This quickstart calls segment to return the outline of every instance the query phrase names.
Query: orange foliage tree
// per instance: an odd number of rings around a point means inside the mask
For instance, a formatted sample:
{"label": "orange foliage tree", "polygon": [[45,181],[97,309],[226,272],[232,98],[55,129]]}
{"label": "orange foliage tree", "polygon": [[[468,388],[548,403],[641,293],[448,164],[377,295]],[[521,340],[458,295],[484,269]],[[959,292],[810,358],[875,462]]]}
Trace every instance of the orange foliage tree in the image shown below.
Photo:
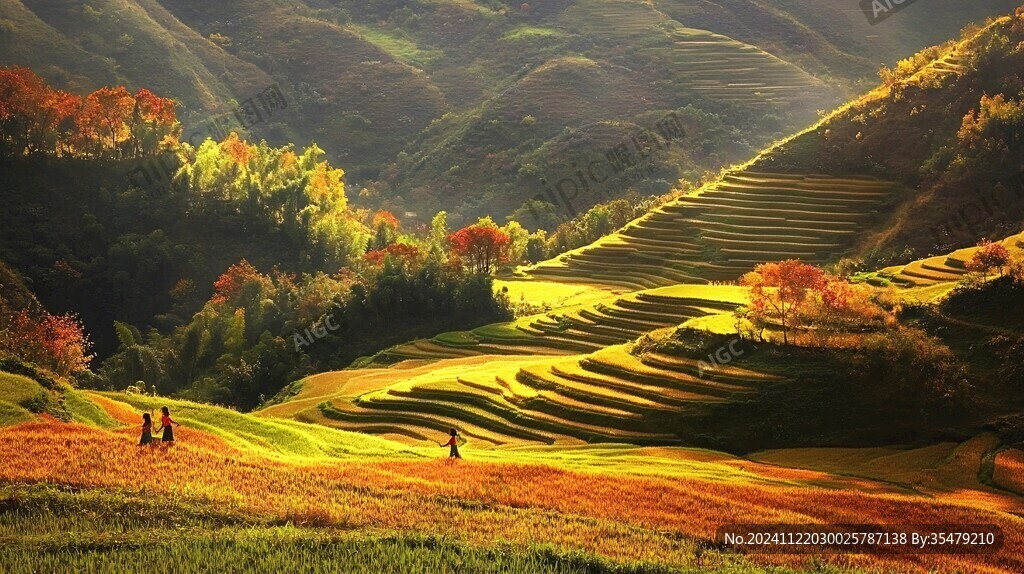
{"label": "orange foliage tree", "polygon": [[371,224],[374,234],[372,245],[374,250],[382,250],[397,240],[397,233],[400,227],[400,223],[396,216],[389,211],[381,210],[374,214]]}
{"label": "orange foliage tree", "polygon": [[143,89],[133,95],[123,86],[101,88],[84,98],[53,88],[27,67],[0,69],[0,138],[3,154],[12,156],[39,153],[49,153],[55,155],[107,155],[136,157],[157,152],[176,144],[179,127],[173,101]]}
{"label": "orange foliage tree", "polygon": [[809,295],[813,290],[820,289],[825,283],[825,275],[820,268],[794,259],[785,261],[760,264],[754,270],[741,278],[741,284],[749,288],[751,304],[750,309],[753,322],[763,328],[772,316],[778,320],[782,329],[784,345],[789,343],[788,332],[799,327],[801,323],[801,313],[809,302]]}
{"label": "orange foliage tree", "polygon": [[507,249],[510,243],[510,239],[508,235],[496,228],[473,224],[448,235],[448,241],[454,254],[460,258],[468,260],[476,272],[488,274],[501,263],[507,260]]}
{"label": "orange foliage tree", "polygon": [[375,267],[381,267],[386,259],[390,257],[394,260],[406,264],[414,264],[422,259],[423,255],[421,250],[415,246],[402,243],[393,243],[382,249],[368,251],[364,256],[364,260]]}
{"label": "orange foliage tree", "polygon": [[35,314],[27,309],[22,309],[6,321],[6,326],[0,333],[0,349],[22,360],[43,366],[60,375],[66,376],[87,370],[93,356],[89,353],[91,344],[80,321],[73,315],[53,315],[43,311]]}
{"label": "orange foliage tree", "polygon": [[88,95],[82,115],[83,123],[100,148],[109,143],[109,149],[116,154],[120,149],[122,144],[130,138],[129,122],[135,107],[135,101],[130,92],[122,85],[114,88],[106,87],[102,88]]}
{"label": "orange foliage tree", "polygon": [[835,276],[825,275],[821,285],[803,312],[802,321],[813,326],[813,334],[820,345],[827,346],[837,343],[852,332],[875,331],[895,321],[887,311],[873,300],[873,290],[868,284],[856,284]]}
{"label": "orange foliage tree", "polygon": [[243,258],[239,263],[232,265],[214,282],[215,293],[211,299],[212,303],[216,304],[227,303],[235,301],[250,288],[261,288],[269,283],[270,279]]}
{"label": "orange foliage tree", "polygon": [[1006,246],[998,242],[992,242],[984,238],[978,245],[978,248],[967,263],[966,268],[970,271],[976,273],[982,273],[986,281],[990,273],[994,271],[1001,273],[1010,263],[1010,253]]}

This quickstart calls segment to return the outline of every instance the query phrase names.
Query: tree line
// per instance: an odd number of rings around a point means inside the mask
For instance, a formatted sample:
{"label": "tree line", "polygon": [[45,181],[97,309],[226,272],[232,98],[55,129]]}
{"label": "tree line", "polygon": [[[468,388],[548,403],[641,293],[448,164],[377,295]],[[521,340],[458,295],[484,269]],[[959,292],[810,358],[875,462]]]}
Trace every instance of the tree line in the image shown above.
{"label": "tree line", "polygon": [[53,88],[30,69],[21,66],[0,70],[0,155],[11,157],[38,154],[47,154],[64,157],[90,157],[134,158],[149,156],[176,146],[180,128],[173,99],[161,97],[144,88],[133,93],[123,86],[104,87],[83,96]]}

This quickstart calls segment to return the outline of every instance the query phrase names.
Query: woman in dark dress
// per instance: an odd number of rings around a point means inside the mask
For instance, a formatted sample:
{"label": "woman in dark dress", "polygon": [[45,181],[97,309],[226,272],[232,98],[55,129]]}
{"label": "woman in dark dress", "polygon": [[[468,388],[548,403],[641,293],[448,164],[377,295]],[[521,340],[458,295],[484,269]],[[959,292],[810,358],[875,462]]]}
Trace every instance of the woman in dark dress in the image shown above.
{"label": "woman in dark dress", "polygon": [[142,432],[139,444],[139,446],[148,445],[153,445],[152,426],[152,419],[150,413],[145,413],[141,416],[143,417]]}
{"label": "woman in dark dress", "polygon": [[449,432],[450,438],[447,443],[438,443],[443,448],[450,445],[450,452],[449,459],[462,459],[458,449],[458,439],[459,435],[457,429],[451,428]]}
{"label": "woman in dark dress", "polygon": [[168,407],[161,407],[162,414],[161,421],[161,426],[158,432],[163,431],[162,442],[167,445],[173,444],[175,440],[172,425],[179,426],[170,416]]}

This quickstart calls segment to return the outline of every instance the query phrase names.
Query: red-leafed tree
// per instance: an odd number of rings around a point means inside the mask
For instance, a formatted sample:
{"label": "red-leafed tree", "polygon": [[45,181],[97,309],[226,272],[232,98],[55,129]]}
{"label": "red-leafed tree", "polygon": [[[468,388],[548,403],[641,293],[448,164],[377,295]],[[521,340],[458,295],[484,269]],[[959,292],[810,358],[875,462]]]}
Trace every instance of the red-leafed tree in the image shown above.
{"label": "red-leafed tree", "polygon": [[164,144],[173,144],[175,139],[174,128],[177,122],[174,101],[169,98],[163,98],[146,89],[141,89],[134,95],[135,105],[131,119],[130,130],[132,141],[132,152],[135,157],[142,155],[148,150],[158,150]]}
{"label": "red-leafed tree", "polygon": [[117,156],[121,146],[130,136],[130,122],[135,106],[135,99],[123,85],[112,88],[108,87],[102,88],[88,95],[82,115],[84,124],[90,128],[101,148],[109,143],[109,150]]}
{"label": "red-leafed tree", "polygon": [[369,251],[364,255],[364,260],[371,265],[377,267],[381,267],[386,259],[389,257],[404,264],[415,264],[423,259],[423,254],[421,250],[415,246],[402,243],[394,243],[382,249]]}
{"label": "red-leafed tree", "polygon": [[32,362],[47,368],[60,375],[71,375],[87,370],[93,355],[90,354],[91,344],[80,321],[73,315],[52,315],[44,311],[37,314],[23,309],[10,318],[0,337],[0,345],[7,352],[25,361]]}
{"label": "red-leafed tree", "polygon": [[176,145],[179,128],[173,101],[143,89],[133,95],[123,86],[101,88],[85,98],[53,88],[27,67],[0,69],[0,139],[3,145],[2,154],[13,156],[42,152],[56,155],[103,154],[137,156],[160,151],[162,147]]}
{"label": "red-leafed tree", "polygon": [[809,302],[809,294],[814,290],[822,288],[825,283],[825,275],[820,268],[794,259],[785,261],[760,264],[754,270],[741,278],[741,284],[749,288],[752,315],[755,322],[763,327],[772,318],[778,320],[783,333],[784,345],[789,343],[789,331],[800,327],[801,312]]}
{"label": "red-leafed tree", "polygon": [[230,303],[235,301],[249,289],[259,289],[269,284],[271,278],[262,274],[251,264],[243,258],[239,263],[234,264],[214,282],[215,292],[210,301],[216,304]]}
{"label": "red-leafed tree", "polygon": [[57,150],[57,140],[61,130],[65,130],[74,125],[73,119],[81,106],[81,99],[77,96],[50,87],[42,79],[27,68],[0,69],[0,126],[6,146],[15,154]]}
{"label": "red-leafed tree", "polygon": [[454,254],[469,263],[476,272],[483,273],[489,273],[507,259],[507,249],[511,240],[508,235],[496,228],[477,225],[471,225],[452,233],[448,237],[448,241]]}
{"label": "red-leafed tree", "polygon": [[993,272],[1001,272],[1010,264],[1010,253],[1006,246],[999,242],[992,242],[986,239],[978,243],[978,248],[967,263],[966,267],[969,271],[983,274],[985,280],[987,281],[989,274]]}

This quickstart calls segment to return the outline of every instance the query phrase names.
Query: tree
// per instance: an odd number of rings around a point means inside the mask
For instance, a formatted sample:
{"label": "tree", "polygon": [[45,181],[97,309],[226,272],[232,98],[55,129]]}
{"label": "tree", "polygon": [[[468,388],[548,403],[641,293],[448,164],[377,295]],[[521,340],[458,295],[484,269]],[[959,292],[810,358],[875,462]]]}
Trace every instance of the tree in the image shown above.
{"label": "tree", "polygon": [[821,269],[813,265],[806,264],[798,260],[785,261],[760,264],[754,270],[741,278],[741,284],[748,287],[751,301],[751,311],[755,324],[761,325],[762,330],[771,316],[778,319],[783,332],[784,344],[789,344],[788,332],[800,326],[801,312],[808,303],[808,295],[812,290],[821,288],[824,283],[824,275]]}
{"label": "tree", "polygon": [[0,335],[0,348],[22,360],[35,363],[45,367],[62,376],[68,376],[87,370],[93,356],[89,353],[91,344],[79,319],[73,315],[53,315],[45,311],[34,313],[25,308],[13,316],[7,327]]}
{"label": "tree", "polygon": [[967,263],[966,267],[969,271],[977,273],[982,273],[986,282],[991,271],[997,271],[1000,273],[1007,267],[1010,262],[1010,254],[1006,246],[999,242],[992,242],[984,238],[978,245],[978,248]]}
{"label": "tree", "polygon": [[884,326],[892,318],[885,310],[873,300],[873,290],[868,284],[856,284],[835,276],[825,275],[819,290],[811,296],[808,304],[803,311],[802,320],[807,324],[813,326],[813,334],[821,347],[836,344],[851,333],[876,330]]}
{"label": "tree", "polygon": [[514,265],[523,262],[526,257],[527,248],[530,235],[528,231],[516,221],[510,221],[500,229],[509,237],[509,243],[507,251],[507,261]]}
{"label": "tree", "polygon": [[0,126],[8,153],[15,154],[51,151],[56,152],[59,147],[58,136],[61,129],[68,129],[81,105],[81,99],[77,96],[50,87],[43,79],[27,68],[16,67],[9,69],[0,69]]}
{"label": "tree", "polygon": [[237,302],[241,295],[251,287],[261,288],[269,284],[270,278],[260,273],[248,260],[243,259],[238,263],[233,265],[214,282],[215,293],[211,299],[212,303],[219,304],[226,303],[233,304]]}
{"label": "tree", "polygon": [[163,146],[173,146],[177,141],[177,134],[175,129],[177,122],[173,99],[160,97],[148,90],[143,88],[134,95],[135,104],[130,123],[130,131],[132,142],[132,153],[135,158],[150,153],[156,153]]}
{"label": "tree", "polygon": [[413,245],[402,243],[393,243],[383,249],[368,251],[364,256],[364,260],[375,267],[381,267],[389,257],[396,262],[407,265],[414,265],[423,259],[423,255],[419,248]]}
{"label": "tree", "polygon": [[488,274],[502,262],[507,260],[507,251],[510,241],[509,236],[495,227],[485,227],[478,224],[473,224],[448,235],[448,240],[453,252],[460,257],[468,260],[475,272]]}
{"label": "tree", "polygon": [[428,243],[431,257],[442,260],[446,250],[446,238],[449,233],[447,221],[447,211],[440,211],[432,218]]}
{"label": "tree", "polygon": [[130,138],[130,122],[135,106],[135,99],[123,85],[112,88],[108,87],[101,88],[87,96],[83,113],[84,122],[96,135],[100,147],[109,142],[110,152],[115,155],[120,155],[119,150],[122,143]]}
{"label": "tree", "polygon": [[396,216],[389,211],[381,210],[374,214],[371,225],[374,233],[374,237],[372,245],[372,249],[377,250],[383,249],[397,240],[397,232],[400,227],[400,223]]}

